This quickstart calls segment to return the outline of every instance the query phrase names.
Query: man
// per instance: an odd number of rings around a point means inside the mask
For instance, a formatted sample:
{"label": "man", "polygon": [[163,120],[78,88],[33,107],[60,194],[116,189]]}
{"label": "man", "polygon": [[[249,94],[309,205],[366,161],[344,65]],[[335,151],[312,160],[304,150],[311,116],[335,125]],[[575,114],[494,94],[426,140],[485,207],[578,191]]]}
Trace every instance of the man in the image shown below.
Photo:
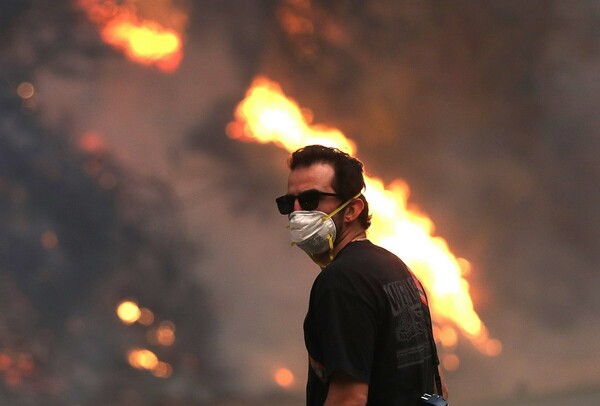
{"label": "man", "polygon": [[368,203],[362,192],[365,187],[362,163],[342,151],[318,145],[311,145],[293,152],[289,160],[290,171],[287,194],[276,199],[280,213],[289,216],[291,241],[305,251],[322,270],[315,280],[311,291],[308,311],[304,323],[305,342],[309,355],[309,373],[307,387],[307,405],[403,405],[417,405],[422,394],[433,393],[438,362],[425,293],[420,283],[397,256],[370,242],[365,236],[370,223]]}

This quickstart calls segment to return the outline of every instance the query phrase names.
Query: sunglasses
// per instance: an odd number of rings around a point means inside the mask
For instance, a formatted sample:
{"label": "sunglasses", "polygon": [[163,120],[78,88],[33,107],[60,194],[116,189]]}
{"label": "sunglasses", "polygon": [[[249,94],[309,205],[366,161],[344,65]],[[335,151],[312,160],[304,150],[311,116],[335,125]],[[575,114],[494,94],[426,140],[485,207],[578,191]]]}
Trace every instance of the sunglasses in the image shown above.
{"label": "sunglasses", "polygon": [[288,194],[278,197],[276,201],[279,212],[284,215],[291,214],[294,210],[295,201],[298,200],[299,205],[303,210],[310,211],[315,210],[319,204],[321,197],[326,196],[339,196],[334,193],[323,192],[313,189],[312,189],[296,195]]}

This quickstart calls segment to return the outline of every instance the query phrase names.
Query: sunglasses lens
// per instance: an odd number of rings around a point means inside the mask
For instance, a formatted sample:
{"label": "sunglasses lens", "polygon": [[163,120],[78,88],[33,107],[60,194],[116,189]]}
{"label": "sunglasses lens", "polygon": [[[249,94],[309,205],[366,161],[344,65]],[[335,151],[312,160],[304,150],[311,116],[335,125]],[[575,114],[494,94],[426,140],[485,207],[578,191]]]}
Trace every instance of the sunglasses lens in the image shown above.
{"label": "sunglasses lens", "polygon": [[320,193],[312,191],[301,193],[298,197],[298,201],[302,209],[308,211],[315,210],[319,204],[320,197]]}
{"label": "sunglasses lens", "polygon": [[277,198],[276,202],[280,213],[286,215],[290,214],[294,211],[295,201],[297,199],[301,209],[307,211],[315,210],[318,206],[322,196],[338,196],[335,194],[322,192],[315,190],[310,190],[299,194],[300,195],[294,195],[288,194]]}
{"label": "sunglasses lens", "polygon": [[280,213],[286,215],[292,213],[293,211],[295,196],[291,195],[285,195],[276,199],[277,206]]}

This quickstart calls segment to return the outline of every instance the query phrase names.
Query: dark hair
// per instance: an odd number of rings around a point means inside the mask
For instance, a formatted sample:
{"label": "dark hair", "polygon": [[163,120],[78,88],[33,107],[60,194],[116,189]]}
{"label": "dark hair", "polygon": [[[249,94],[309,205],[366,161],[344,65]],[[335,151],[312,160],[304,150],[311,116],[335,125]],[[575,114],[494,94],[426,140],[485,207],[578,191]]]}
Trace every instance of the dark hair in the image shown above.
{"label": "dark hair", "polygon": [[[326,163],[332,165],[334,171],[334,175],[332,187],[339,196],[340,200],[347,201],[362,191],[365,187],[362,162],[346,153],[336,148],[332,148],[319,145],[311,145],[299,149],[292,153],[288,161],[289,168],[293,170],[298,167],[307,167],[316,163]],[[362,193],[359,197],[364,203],[364,209],[359,216],[359,222],[365,229],[369,228],[371,221],[368,202]]]}

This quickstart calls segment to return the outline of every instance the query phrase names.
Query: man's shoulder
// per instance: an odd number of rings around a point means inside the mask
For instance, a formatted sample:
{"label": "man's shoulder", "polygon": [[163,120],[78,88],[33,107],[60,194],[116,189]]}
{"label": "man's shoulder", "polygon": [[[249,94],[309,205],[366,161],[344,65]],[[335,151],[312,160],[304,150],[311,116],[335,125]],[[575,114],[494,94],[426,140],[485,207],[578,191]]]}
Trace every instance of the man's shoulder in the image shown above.
{"label": "man's shoulder", "polygon": [[342,252],[340,256],[323,269],[317,277],[314,285],[321,289],[351,287],[355,289],[365,285],[374,286],[381,286],[391,280],[404,279],[410,274],[408,268],[398,256],[383,248],[368,241],[360,241],[353,244]]}
{"label": "man's shoulder", "polygon": [[351,243],[344,249],[336,259],[325,268],[334,270],[341,269],[355,269],[360,270],[366,267],[370,269],[379,266],[389,268],[393,268],[397,267],[406,268],[406,265],[398,255],[383,247],[373,243],[369,240],[364,240]]}

